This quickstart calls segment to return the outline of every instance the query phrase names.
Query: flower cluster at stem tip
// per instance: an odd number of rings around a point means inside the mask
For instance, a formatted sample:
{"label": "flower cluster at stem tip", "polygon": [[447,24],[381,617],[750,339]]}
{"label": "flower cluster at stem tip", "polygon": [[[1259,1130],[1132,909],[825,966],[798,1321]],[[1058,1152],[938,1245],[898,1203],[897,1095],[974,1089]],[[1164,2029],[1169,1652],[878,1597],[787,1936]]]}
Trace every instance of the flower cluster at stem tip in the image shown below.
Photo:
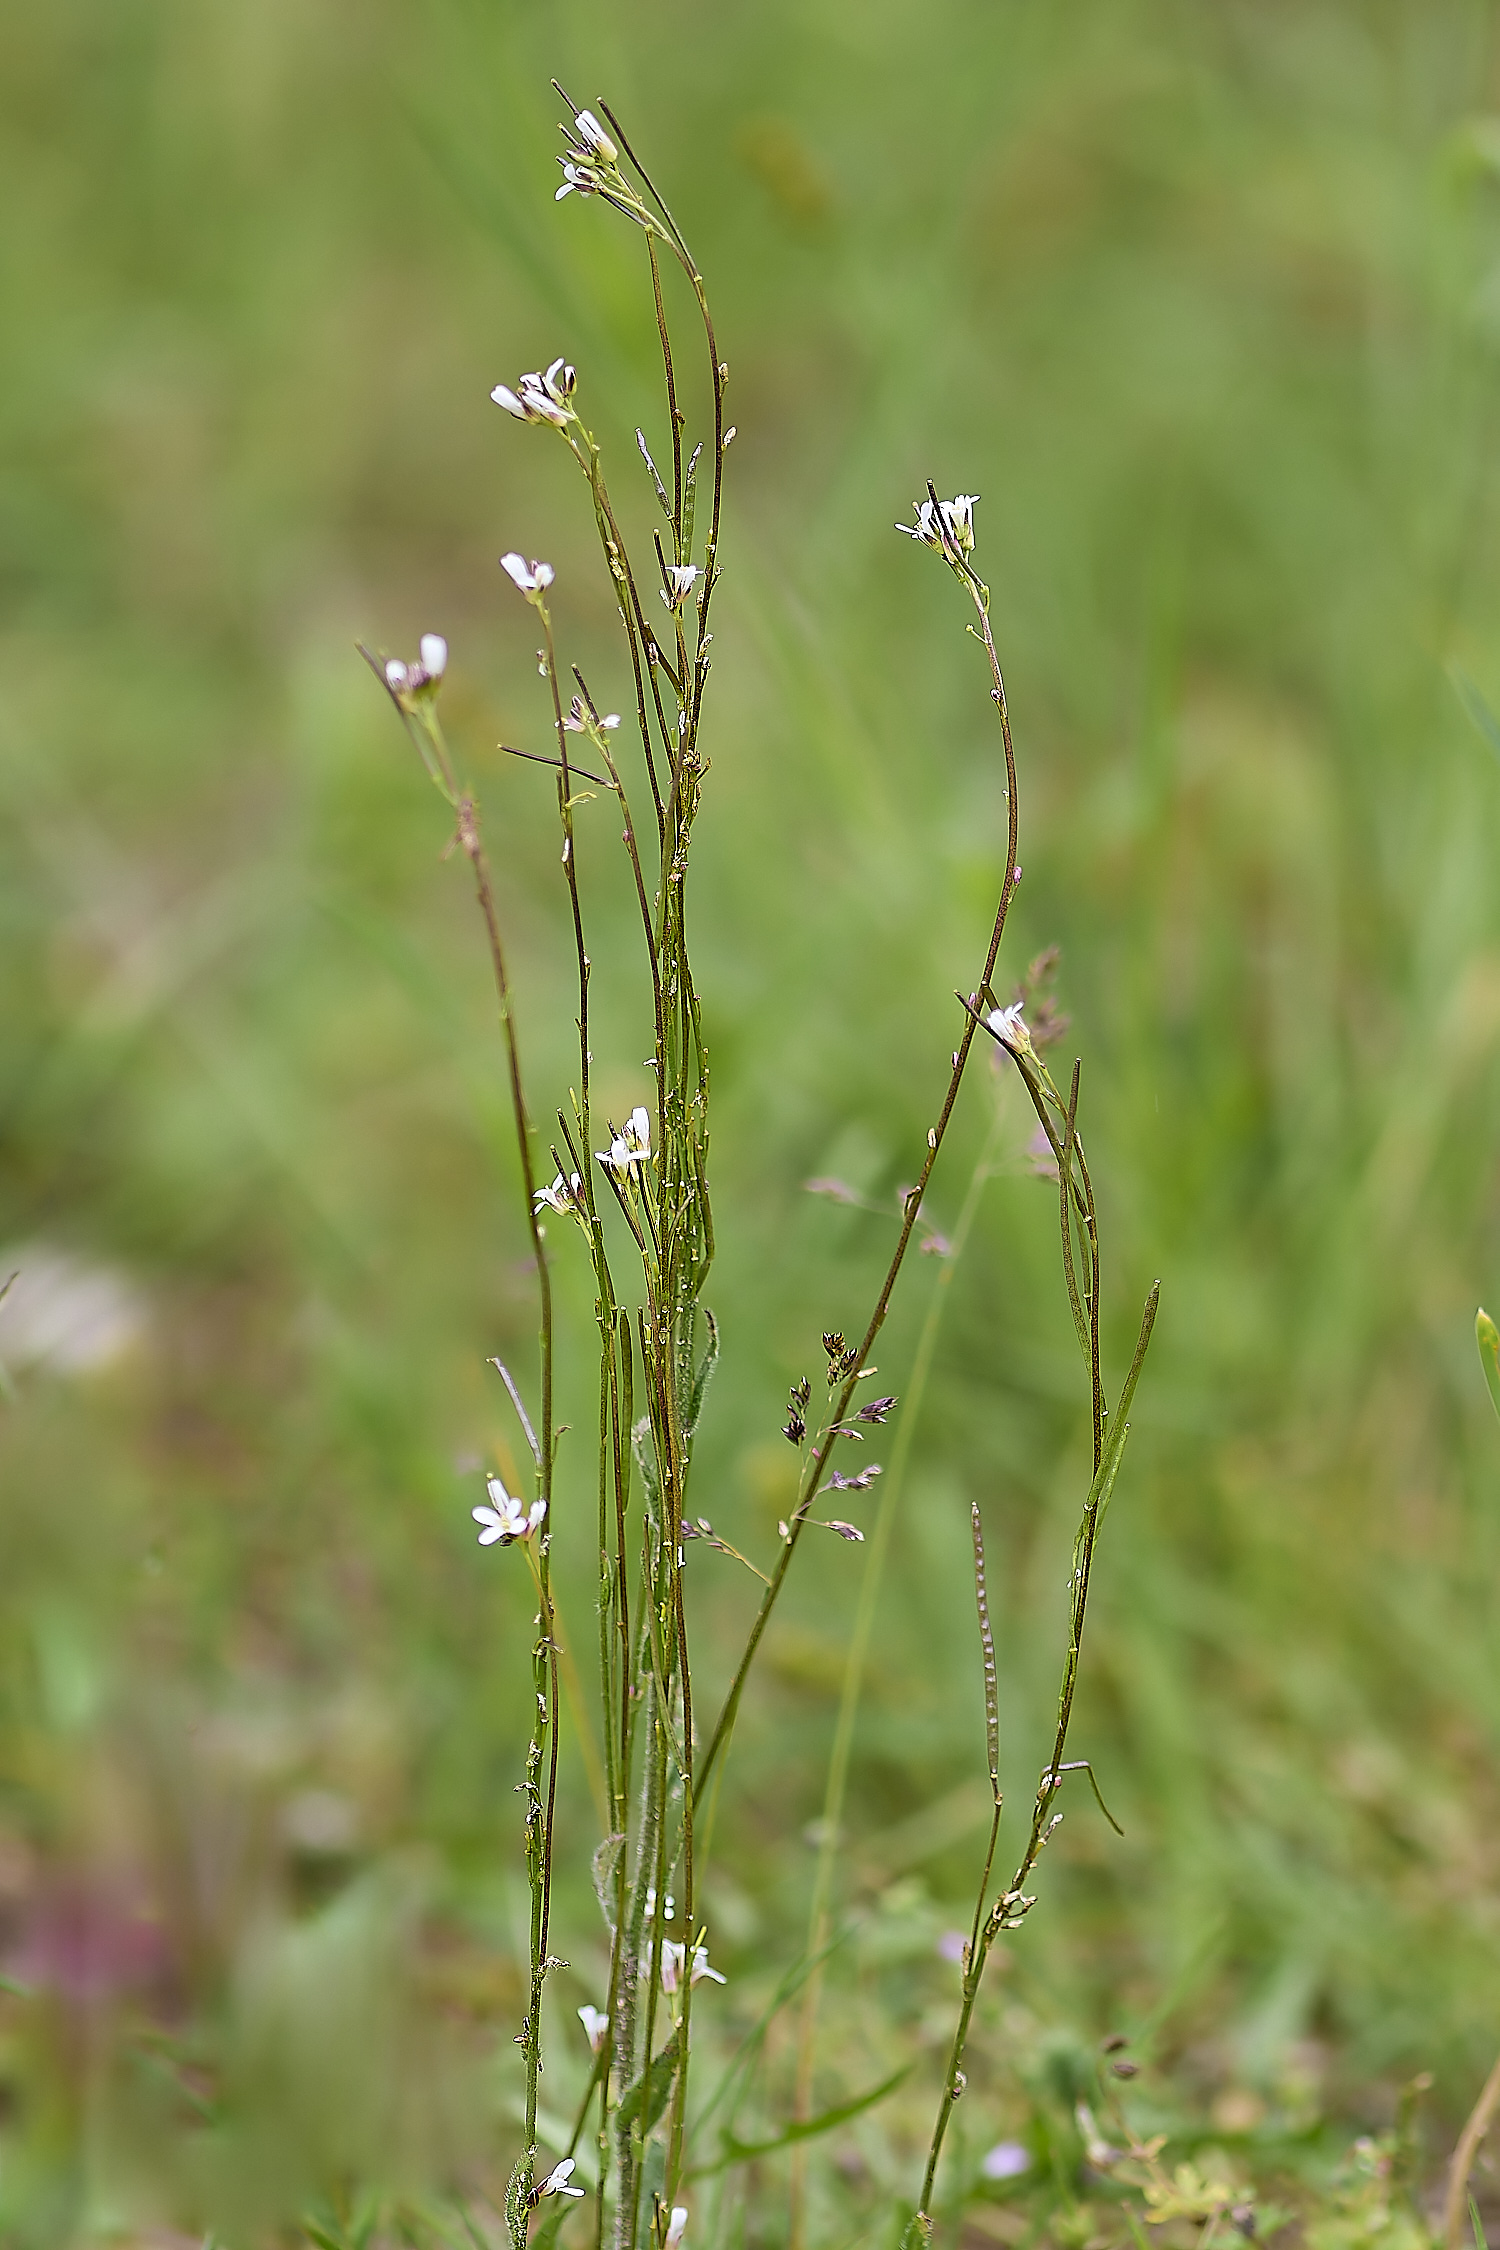
{"label": "flower cluster at stem tip", "polygon": [[576,418],[569,403],[576,384],[576,370],[560,356],[542,373],[531,371],[520,378],[515,390],[503,384],[495,385],[490,394],[492,401],[516,418],[563,429]]}
{"label": "flower cluster at stem tip", "polygon": [[529,565],[519,553],[509,552],[500,558],[501,565],[517,587],[530,600],[535,601],[553,583],[555,574],[551,565],[544,561],[533,560]]}
{"label": "flower cluster at stem tip", "polygon": [[1034,1056],[1034,1049],[1030,1030],[1025,1021],[1023,1011],[1024,1003],[1018,1000],[1005,1007],[996,1007],[983,1018],[985,1026],[1002,1045],[1015,1052],[1028,1056]]}
{"label": "flower cluster at stem tip", "polygon": [[662,590],[661,598],[668,608],[674,612],[680,611],[700,573],[697,565],[676,565],[668,567],[666,574],[667,582]]}
{"label": "flower cluster at stem tip", "polygon": [[395,658],[388,659],[384,666],[384,677],[388,688],[397,698],[414,697],[424,692],[435,693],[446,669],[448,654],[447,642],[441,635],[429,632],[421,635],[418,660],[411,663]]}
{"label": "flower cluster at stem tip", "polygon": [[580,696],[573,695],[568,713],[563,718],[563,729],[568,732],[593,734],[597,731],[613,731],[620,726],[620,714],[612,713],[597,718],[584,704]]}
{"label": "flower cluster at stem tip", "polygon": [[941,551],[950,543],[965,555],[972,551],[974,544],[972,511],[980,496],[976,494],[957,494],[952,501],[940,501],[941,523],[930,497],[914,504],[916,522],[913,527],[898,523],[894,528],[913,539],[921,541]]}
{"label": "flower cluster at stem tip", "polygon": [[631,1178],[639,1166],[652,1161],[649,1114],[643,1106],[636,1106],[621,1133],[614,1137],[608,1151],[596,1152],[599,1163],[620,1178]]}
{"label": "flower cluster at stem tip", "polygon": [[574,1172],[566,1178],[560,1171],[549,1186],[539,1188],[533,1192],[533,1209],[538,1212],[547,1207],[560,1215],[575,1213],[580,1210],[581,1174]]}
{"label": "flower cluster at stem tip", "polygon": [[619,149],[591,111],[585,108],[575,114],[574,125],[579,145],[569,145],[561,162],[564,175],[564,182],[556,191],[555,200],[560,201],[571,193],[589,194],[599,192],[604,182],[599,176],[614,170],[618,162]]}

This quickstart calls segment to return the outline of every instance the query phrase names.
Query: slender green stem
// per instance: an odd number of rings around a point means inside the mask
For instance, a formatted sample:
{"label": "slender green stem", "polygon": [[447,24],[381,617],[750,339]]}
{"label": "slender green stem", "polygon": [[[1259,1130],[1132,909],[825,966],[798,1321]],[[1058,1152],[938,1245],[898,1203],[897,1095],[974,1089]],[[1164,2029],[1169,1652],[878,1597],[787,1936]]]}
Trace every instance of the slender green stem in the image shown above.
{"label": "slender green stem", "polygon": [[[808,1921],[807,1954],[818,1963],[807,1979],[800,2024],[795,2117],[809,2116],[817,2021],[823,1985],[822,1953],[826,1945],[833,1879],[838,1855],[854,1735],[890,1543],[904,1493],[907,1467],[955,1274],[963,1256],[1003,1137],[1003,1117],[998,1102],[986,1138],[974,1167],[946,1257],[940,1267],[923,1322],[871,1533],[845,1662],[839,1709],[825,1788],[818,1857]],[[793,2154],[790,2241],[794,2249],[799,2239],[803,2153],[799,2147]]]}

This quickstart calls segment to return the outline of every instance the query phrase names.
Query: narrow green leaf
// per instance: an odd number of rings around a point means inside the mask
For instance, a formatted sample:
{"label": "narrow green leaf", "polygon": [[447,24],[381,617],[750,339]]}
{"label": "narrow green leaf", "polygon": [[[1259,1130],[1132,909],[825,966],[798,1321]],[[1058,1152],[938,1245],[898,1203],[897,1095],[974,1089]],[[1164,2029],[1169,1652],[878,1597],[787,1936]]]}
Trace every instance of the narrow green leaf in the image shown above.
{"label": "narrow green leaf", "polygon": [[694,531],[694,525],[697,473],[702,448],[701,443],[695,447],[687,465],[684,482],[683,517],[681,540],[681,559],[685,562],[690,562]]}
{"label": "narrow green leaf", "polygon": [[508,2179],[505,2202],[505,2214],[512,2241],[521,2250],[526,2243],[529,2214],[526,2192],[533,2166],[535,2149],[519,2158],[513,2167]]}
{"label": "narrow green leaf", "polygon": [[1097,1520],[1101,1523],[1114,1486],[1128,1433],[1127,1417],[1151,1338],[1159,1302],[1160,1281],[1154,1283],[1146,1301],[1135,1353],[1113,1419],[1100,1468],[1090,1495],[1090,1502],[1097,1502]]}
{"label": "narrow green leaf", "polygon": [[660,1511],[660,1483],[650,1421],[649,1417],[642,1417],[633,1427],[631,1433],[632,1453],[645,1490],[648,1506],[654,1514]]}
{"label": "narrow green leaf", "polygon": [[715,2161],[695,2169],[691,2175],[694,2179],[706,2177],[735,2165],[763,2157],[822,2134],[874,2106],[906,2078],[912,2065],[903,2067],[874,2088],[809,2120],[790,2124],[774,2137],[757,2143],[742,2143],[726,2132],[720,2132],[721,2154]]}
{"label": "narrow green leaf", "polygon": [[1496,1413],[1500,1417],[1500,1329],[1484,1309],[1480,1307],[1476,1316],[1476,1339],[1484,1375]]}
{"label": "narrow green leaf", "polygon": [[622,1832],[606,1836],[595,1849],[591,1863],[593,1886],[604,1920],[612,1935],[615,1928],[616,1884],[620,1855],[627,1840]]}
{"label": "narrow green leaf", "polygon": [[586,2208],[586,2205],[578,2205],[573,2198],[548,2198],[544,2215],[530,2236],[528,2250],[551,2250],[564,2220],[574,2208]]}
{"label": "narrow green leaf", "polygon": [[693,1384],[687,1436],[695,1435],[700,1419],[707,1390],[718,1364],[720,1351],[720,1337],[718,1325],[713,1313],[705,1307],[701,1309],[709,1338]]}
{"label": "narrow green leaf", "polygon": [[664,2111],[670,2092],[677,2062],[678,2036],[675,2030],[667,2043],[652,2060],[648,2071],[634,2081],[621,2100],[617,2114],[618,2124],[629,2127],[638,2123],[642,2134],[648,2134]]}

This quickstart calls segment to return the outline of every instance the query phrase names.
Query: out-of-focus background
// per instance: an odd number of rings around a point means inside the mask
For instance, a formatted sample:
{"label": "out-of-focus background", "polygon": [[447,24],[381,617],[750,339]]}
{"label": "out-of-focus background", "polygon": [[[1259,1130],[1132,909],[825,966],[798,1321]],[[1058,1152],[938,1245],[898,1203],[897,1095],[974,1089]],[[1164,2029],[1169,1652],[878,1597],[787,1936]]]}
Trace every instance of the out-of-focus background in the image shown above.
{"label": "out-of-focus background", "polygon": [[[530,616],[495,568],[502,548],[547,556],[565,657],[582,658],[603,704],[627,702],[585,495],[563,449],[486,393],[563,351],[643,536],[635,422],[661,433],[639,239],[598,205],[556,204],[554,76],[630,120],[709,276],[739,434],[732,455],[694,929],[713,1060],[723,1350],[697,1498],[727,1538],[764,1556],[795,1468],[779,1432],[787,1386],[860,1319],[892,1236],[801,1183],[835,1173],[887,1202],[913,1172],[993,906],[1001,771],[980,656],[947,573],[890,529],[928,477],[980,494],[978,558],[993,587],[1022,775],[1024,877],[1007,976],[1053,940],[1103,1219],[1116,1383],[1147,1283],[1164,1306],[1097,1578],[1077,1737],[1127,1835],[1119,1842],[1081,1793],[1039,1874],[1042,1902],[993,1980],[954,2164],[1011,2132],[1040,2161],[1072,2069],[1102,2033],[1124,2029],[1148,2064],[1137,2085],[1250,2154],[1379,2124],[1400,2085],[1433,2073],[1431,2150],[1462,2115],[1500,2042],[1500,1442],[1472,1344],[1476,1303],[1500,1295],[1500,53],[1488,0],[13,0],[0,36],[0,2235],[18,2245],[275,2238],[306,2212],[464,2193],[483,2219],[517,2142],[517,1961],[524,1943],[517,1780],[532,1603],[520,1560],[474,1544],[477,1464],[514,1465],[514,1431],[486,1354],[527,1360],[535,1322],[487,968],[441,809],[354,648],[355,636],[410,655],[425,628],[453,649],[445,709],[483,795],[535,1104],[566,1096],[569,947],[549,781],[494,745],[547,746]],[[953,1276],[862,1705],[830,1968],[820,2100],[919,2059],[886,2118],[823,2144],[813,2240],[924,2140],[955,1973],[938,1948],[966,1918],[986,1793],[967,1508],[988,1524],[1012,1801],[1025,1804],[1042,1756],[1087,1431],[1055,1268],[1053,1199],[1026,1164],[1027,1122],[981,1073],[928,1207],[949,1225],[997,1101],[1005,1156]],[[750,2024],[801,1945],[837,1688],[865,1550],[809,1538],[743,1713],[708,1877],[715,2039]],[[597,807],[580,830],[602,989],[601,1098],[620,1112],[646,1093],[629,900]],[[554,2117],[583,2083],[573,2008],[600,1995],[587,1775],[566,1771]],[[705,1680],[719,1683],[755,1583],[704,1548],[692,1560]],[[588,1670],[588,1438],[557,1510],[565,1624]],[[584,1432],[591,1298],[561,1242],[566,1414]],[[880,1352],[893,1391],[944,1266],[917,1258]],[[784,2113],[790,2063],[773,2030],[762,2114]]]}

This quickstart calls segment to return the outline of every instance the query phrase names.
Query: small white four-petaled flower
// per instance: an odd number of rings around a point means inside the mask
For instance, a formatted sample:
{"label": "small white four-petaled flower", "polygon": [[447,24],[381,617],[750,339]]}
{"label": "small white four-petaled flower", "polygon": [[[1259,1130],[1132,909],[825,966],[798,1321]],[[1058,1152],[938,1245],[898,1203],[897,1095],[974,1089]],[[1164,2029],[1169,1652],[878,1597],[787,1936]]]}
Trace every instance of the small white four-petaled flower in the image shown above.
{"label": "small white four-petaled flower", "polygon": [[597,1152],[598,1162],[621,1177],[631,1176],[636,1167],[651,1160],[649,1114],[643,1106],[637,1106],[632,1112],[621,1134],[614,1137],[609,1151]]}
{"label": "small white four-petaled flower", "polygon": [[691,592],[699,572],[698,565],[674,565],[667,569],[667,586],[662,590],[661,599],[673,611],[679,610]]}
{"label": "small white four-petaled flower", "polygon": [[586,2191],[571,2184],[571,2176],[576,2167],[576,2160],[570,2157],[561,2161],[536,2191],[538,2199],[549,2195],[582,2198]]}
{"label": "small white four-petaled flower", "polygon": [[1004,1008],[996,1007],[984,1018],[985,1027],[1007,1048],[1029,1055],[1033,1052],[1030,1031],[1024,1020],[1023,1003],[1017,1000]]}
{"label": "small white four-petaled flower", "polygon": [[544,374],[533,371],[521,376],[515,389],[500,383],[491,390],[491,399],[514,417],[531,422],[544,422],[563,429],[574,417],[567,403],[576,385],[576,370],[560,356],[551,363]]}
{"label": "small white four-petaled flower", "polygon": [[617,147],[590,110],[586,108],[575,114],[575,128],[586,145],[607,163],[616,162],[618,155]]}
{"label": "small white four-petaled flower", "polygon": [[427,688],[436,688],[446,668],[448,653],[446,640],[435,632],[421,635],[419,646],[419,659],[410,665],[396,658],[388,659],[383,669],[386,683],[395,695],[414,695]]}
{"label": "small white four-petaled flower", "polygon": [[596,2055],[600,2052],[609,2026],[609,2015],[596,2009],[590,2005],[584,2005],[576,2011],[583,2026],[592,2051]]}
{"label": "small white four-petaled flower", "polygon": [[620,724],[620,714],[614,713],[596,718],[588,711],[580,697],[576,695],[572,698],[569,712],[563,717],[564,730],[577,733],[588,732],[594,726],[606,731],[617,729]]}
{"label": "small white four-petaled flower", "polygon": [[551,565],[543,561],[533,561],[529,566],[520,554],[511,551],[500,558],[501,567],[505,570],[519,590],[530,599],[553,583],[555,574]]}
{"label": "small white four-petaled flower", "polygon": [[567,1179],[559,1172],[550,1186],[539,1188],[533,1192],[533,1205],[535,1212],[547,1207],[559,1214],[567,1214],[578,1210],[582,1182],[581,1175],[574,1171]]}
{"label": "small white four-petaled flower", "polygon": [[965,554],[972,550],[974,543],[972,511],[980,495],[958,494],[950,501],[941,501],[941,523],[930,497],[915,504],[916,526],[898,524],[894,527],[908,536],[942,550],[950,542]]}
{"label": "small white four-petaled flower", "polygon": [[617,165],[619,150],[591,110],[584,109],[575,114],[574,127],[580,146],[568,146],[562,165],[565,183],[555,192],[557,201],[574,191],[586,194],[599,192],[606,174]]}
{"label": "small white four-petaled flower", "polygon": [[478,1505],[471,1510],[472,1519],[482,1526],[478,1534],[479,1543],[486,1546],[499,1542],[505,1545],[528,1539],[548,1513],[545,1499],[537,1499],[527,1511],[520,1500],[509,1495],[499,1476],[487,1477],[487,1490],[492,1506]]}
{"label": "small white four-petaled flower", "polygon": [[[665,1941],[662,1947],[661,1962],[662,1989],[669,1995],[677,1992],[687,1957],[687,1947],[683,1942]],[[689,1982],[694,1986],[705,1978],[724,1985],[728,1978],[710,1966],[706,1946],[699,1945],[692,1948]]]}

